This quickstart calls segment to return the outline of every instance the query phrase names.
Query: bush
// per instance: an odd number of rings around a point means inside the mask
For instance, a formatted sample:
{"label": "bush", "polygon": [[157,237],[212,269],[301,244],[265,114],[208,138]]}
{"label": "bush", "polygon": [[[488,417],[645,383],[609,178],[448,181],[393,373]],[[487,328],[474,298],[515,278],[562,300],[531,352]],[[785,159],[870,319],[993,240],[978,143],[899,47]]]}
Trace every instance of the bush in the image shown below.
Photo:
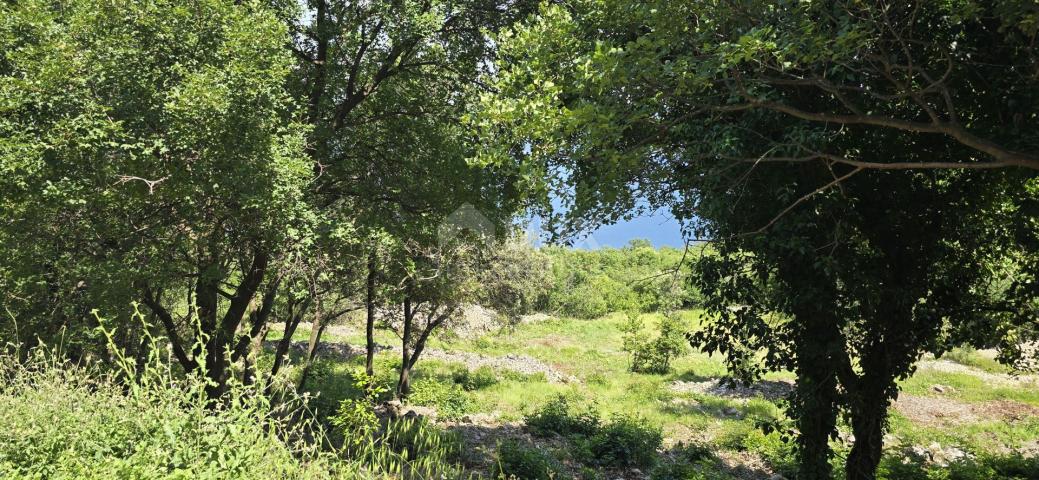
{"label": "bush", "polygon": [[600,424],[598,415],[595,410],[590,408],[579,410],[573,409],[565,395],[559,395],[525,418],[525,423],[534,435],[544,437],[554,434],[565,435],[592,435],[599,431]]}
{"label": "bush", "polygon": [[672,360],[684,353],[687,349],[683,322],[676,312],[667,312],[661,321],[659,335],[651,341],[643,329],[643,322],[638,311],[630,310],[627,313],[627,320],[622,329],[624,333],[623,348],[629,355],[629,367],[632,372],[663,374],[670,372]]}
{"label": "bush", "polygon": [[473,391],[489,387],[499,382],[494,369],[485,365],[472,370],[462,366],[455,370],[452,374],[453,382],[467,391]]}
{"label": "bush", "polygon": [[680,443],[673,448],[671,457],[666,461],[659,464],[651,471],[651,480],[719,480],[731,478],[727,475],[718,471],[718,465],[716,457],[708,446],[698,443],[684,444]]}
{"label": "bush", "polygon": [[797,460],[793,442],[785,441],[779,432],[763,433],[760,429],[752,432],[747,432],[742,437],[740,445],[737,449],[755,452],[765,459],[776,473],[792,478],[797,472]]}
{"label": "bush", "polygon": [[445,419],[457,419],[466,414],[471,412],[474,406],[473,401],[460,386],[441,382],[434,379],[420,379],[413,384],[412,390],[406,400],[411,404],[432,407],[437,410],[437,417]]}
{"label": "bush", "polygon": [[578,439],[579,452],[583,460],[588,463],[612,467],[649,467],[656,461],[657,449],[661,446],[663,438],[661,429],[647,425],[644,419],[634,416],[617,414],[597,431],[585,439]]}
{"label": "bush", "polygon": [[562,468],[557,460],[534,446],[525,444],[509,439],[498,445],[498,453],[495,465],[492,468],[492,478],[499,479],[506,479],[513,478],[527,480],[557,480],[565,478]]}

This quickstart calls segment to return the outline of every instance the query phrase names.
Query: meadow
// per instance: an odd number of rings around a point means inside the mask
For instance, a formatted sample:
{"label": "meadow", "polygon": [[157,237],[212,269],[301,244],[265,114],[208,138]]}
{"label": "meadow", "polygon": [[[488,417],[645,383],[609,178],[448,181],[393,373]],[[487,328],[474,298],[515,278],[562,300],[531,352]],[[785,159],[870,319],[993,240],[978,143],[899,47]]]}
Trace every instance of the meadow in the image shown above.
{"label": "meadow", "polygon": [[[415,393],[403,408],[435,420],[445,430],[458,433],[465,447],[459,461],[473,472],[485,474],[502,462],[520,462],[513,466],[523,479],[544,456],[560,476],[583,478],[795,478],[796,468],[791,449],[778,430],[763,434],[762,425],[781,423],[783,396],[790,391],[794,376],[784,372],[770,373],[754,385],[727,384],[725,365],[718,358],[690,349],[676,359],[667,374],[632,373],[629,367],[629,354],[623,350],[623,313],[588,320],[537,315],[514,327],[465,339],[448,335],[431,343],[429,357],[415,370]],[[1039,377],[1014,374],[992,359],[993,352],[959,348],[939,359],[923,358],[916,373],[900,383],[902,391],[892,412],[881,478],[1035,478],[1039,473]],[[659,452],[649,466],[604,466],[580,452],[582,440],[565,432],[539,436],[528,424],[530,419],[559,404],[561,398],[568,409],[558,415],[579,417],[590,413],[602,421],[626,415],[644,429],[661,432]],[[363,332],[349,324],[330,327],[325,336],[329,346],[319,354],[319,372],[313,385],[317,415],[331,415],[342,400],[357,396],[350,374],[363,365],[362,349],[348,347],[364,344]],[[387,347],[377,355],[377,377],[389,388],[399,361],[392,334],[383,331],[377,342]],[[700,324],[701,311],[687,310],[680,315],[690,331]],[[847,424],[833,443],[838,455],[846,451]],[[309,334],[301,326],[295,335],[301,349]],[[646,314],[650,328],[663,317],[659,314]],[[522,458],[515,448],[528,449],[535,460]],[[502,444],[510,448],[503,459]]]}

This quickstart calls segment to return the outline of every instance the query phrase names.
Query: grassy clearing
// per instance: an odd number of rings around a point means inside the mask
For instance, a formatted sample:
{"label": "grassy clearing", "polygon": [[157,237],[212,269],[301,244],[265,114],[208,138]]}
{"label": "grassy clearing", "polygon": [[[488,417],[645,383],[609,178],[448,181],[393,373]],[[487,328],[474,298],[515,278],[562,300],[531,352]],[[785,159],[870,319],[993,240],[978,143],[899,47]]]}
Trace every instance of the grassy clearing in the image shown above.
{"label": "grassy clearing", "polygon": [[[724,396],[672,389],[673,382],[704,382],[725,376],[726,370],[720,359],[694,350],[675,360],[669,374],[636,374],[628,371],[628,358],[622,347],[623,314],[615,314],[594,320],[554,318],[474,339],[438,338],[430,342],[429,348],[452,352],[467,352],[494,357],[520,355],[534,358],[575,379],[574,383],[550,382],[542,375],[525,375],[506,370],[495,371],[494,380],[469,389],[455,388],[464,397],[464,414],[482,414],[501,423],[519,423],[561,395],[583,408],[594,408],[604,420],[616,414],[635,414],[646,427],[662,429],[665,450],[701,444],[717,456],[704,464],[721,479],[732,473],[732,457],[766,466],[741,470],[744,478],[767,477],[774,473],[792,473],[792,451],[775,434],[763,435],[755,424],[782,417],[779,401],[756,397]],[[1001,418],[975,418],[970,421],[938,425],[917,421],[892,408],[889,456],[906,463],[906,450],[916,445],[952,446],[978,458],[1003,458],[1019,448],[1027,448],[1039,439],[1039,418],[1027,416],[1020,421],[1008,422]],[[1039,406],[1039,390],[1019,388],[1001,369],[988,364],[988,358],[974,351],[959,350],[942,358],[970,367],[961,372],[924,369],[902,383],[904,395],[983,406],[990,402],[1010,402],[1014,405]],[[322,392],[315,403],[320,411],[330,412],[340,400],[358,395],[349,383],[349,372],[361,366],[362,358],[320,360],[312,390]],[[446,385],[460,384],[467,366],[460,363],[426,359],[419,362],[414,372],[416,384],[431,382]],[[522,445],[510,443],[507,454],[517,458],[535,458],[540,449],[552,454],[537,461],[570,466],[570,472],[582,476],[570,457],[576,453],[555,443],[542,445],[529,452]],[[394,350],[381,352],[375,357],[378,382],[391,387],[399,360]],[[348,325],[331,328],[324,341],[363,345],[363,333]],[[911,473],[901,467],[889,469],[886,479],[903,475],[931,475],[924,466]],[[700,311],[685,311],[681,316],[690,330],[700,324]],[[787,371],[767,375],[767,381],[791,381],[794,376]],[[379,344],[395,345],[398,340],[386,331],[376,337]],[[647,328],[655,329],[662,316],[647,314]],[[305,342],[310,333],[302,325],[293,338]],[[992,385],[992,375],[998,375],[1007,381]],[[669,450],[660,462],[678,455]],[[945,387],[941,394],[934,390],[935,384]],[[838,452],[847,448],[837,444]]]}

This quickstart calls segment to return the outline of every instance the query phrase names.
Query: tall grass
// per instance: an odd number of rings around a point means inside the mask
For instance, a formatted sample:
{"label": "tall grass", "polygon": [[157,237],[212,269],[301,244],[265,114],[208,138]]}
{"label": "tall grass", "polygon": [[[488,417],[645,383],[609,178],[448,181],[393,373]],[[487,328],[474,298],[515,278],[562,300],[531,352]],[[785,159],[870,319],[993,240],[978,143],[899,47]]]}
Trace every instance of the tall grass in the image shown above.
{"label": "tall grass", "polygon": [[158,340],[151,339],[150,354],[142,364],[113,348],[113,362],[104,366],[75,364],[63,359],[60,351],[41,348],[31,351],[23,362],[18,355],[0,354],[0,478],[95,479],[277,479],[387,478],[401,479],[460,478],[462,469],[447,461],[444,446],[431,425],[397,424],[377,437],[361,439],[361,447],[351,452],[331,446],[322,427],[311,420],[305,399],[288,392],[279,393],[275,402],[263,392],[263,387],[231,382],[227,396],[218,404],[207,399],[205,372],[185,376],[171,366],[170,355]]}

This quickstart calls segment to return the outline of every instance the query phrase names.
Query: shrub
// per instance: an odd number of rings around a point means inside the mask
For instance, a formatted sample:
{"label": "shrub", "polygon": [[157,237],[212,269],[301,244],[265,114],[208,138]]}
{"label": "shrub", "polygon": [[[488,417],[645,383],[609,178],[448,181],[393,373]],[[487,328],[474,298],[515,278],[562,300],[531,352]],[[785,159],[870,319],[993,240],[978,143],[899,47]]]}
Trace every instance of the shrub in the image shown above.
{"label": "shrub", "polygon": [[557,480],[565,478],[562,468],[557,460],[535,446],[525,444],[515,440],[509,439],[499,444],[497,458],[495,464],[492,468],[492,478],[499,479],[505,479],[514,478],[528,480]]}
{"label": "shrub", "polygon": [[593,435],[599,430],[600,424],[597,412],[591,408],[579,410],[573,409],[565,395],[559,395],[525,418],[525,423],[534,435],[545,437],[554,434],[565,435]]}
{"label": "shrub", "polygon": [[[551,258],[551,282],[547,297],[547,307],[561,315],[579,318],[597,318],[609,313],[623,310],[632,304],[640,304],[643,311],[651,311],[690,307],[698,303],[696,292],[689,288],[689,265],[682,262],[683,250],[665,247],[654,249],[645,241],[635,241],[622,248],[604,248],[593,250],[583,250],[560,247],[545,247],[540,250]],[[677,267],[678,271],[673,275],[667,273]]]}
{"label": "shrub", "polygon": [[409,404],[421,405],[436,408],[438,417],[445,419],[457,419],[473,410],[474,405],[472,400],[460,386],[441,382],[434,379],[422,379],[415,382],[407,399]]}
{"label": "shrub", "polygon": [[361,393],[362,398],[346,399],[341,401],[334,415],[329,418],[330,423],[343,441],[343,447],[349,451],[363,445],[372,439],[380,427],[379,420],[375,414],[373,406],[377,398],[389,389],[377,383],[374,377],[367,374],[363,369],[358,368],[351,372],[354,388]]}
{"label": "shrub", "polygon": [[878,469],[878,479],[889,480],[976,480],[991,479],[1014,480],[1039,480],[1039,457],[1025,457],[1018,453],[1007,455],[981,454],[974,458],[963,458],[944,466],[933,464],[924,464],[918,461],[912,461],[897,455],[885,455]]}
{"label": "shrub", "polygon": [[680,443],[673,448],[671,457],[654,467],[651,473],[651,480],[721,480],[731,478],[718,471],[717,460],[710,448],[706,445],[698,443],[682,444]]}
{"label": "shrub", "polygon": [[463,366],[455,370],[452,374],[453,381],[467,391],[472,391],[486,388],[498,383],[498,378],[493,368],[485,365],[474,370],[470,370]]}
{"label": "shrub", "polygon": [[793,442],[785,441],[780,433],[773,431],[767,434],[757,430],[743,435],[741,442],[742,448],[739,449],[755,452],[765,459],[776,473],[789,477],[796,475],[797,471],[797,460]]}
{"label": "shrub", "polygon": [[577,439],[580,455],[586,463],[612,467],[647,467],[654,463],[663,438],[661,429],[647,425],[643,418],[629,415],[618,414],[592,435],[584,439]]}
{"label": "shrub", "polygon": [[685,352],[687,341],[685,337],[683,322],[676,312],[667,312],[661,321],[659,329],[659,335],[653,340],[648,340],[648,335],[643,332],[643,324],[639,311],[627,311],[628,318],[622,329],[624,333],[623,348],[629,355],[629,367],[632,372],[664,374],[670,372],[672,360]]}

